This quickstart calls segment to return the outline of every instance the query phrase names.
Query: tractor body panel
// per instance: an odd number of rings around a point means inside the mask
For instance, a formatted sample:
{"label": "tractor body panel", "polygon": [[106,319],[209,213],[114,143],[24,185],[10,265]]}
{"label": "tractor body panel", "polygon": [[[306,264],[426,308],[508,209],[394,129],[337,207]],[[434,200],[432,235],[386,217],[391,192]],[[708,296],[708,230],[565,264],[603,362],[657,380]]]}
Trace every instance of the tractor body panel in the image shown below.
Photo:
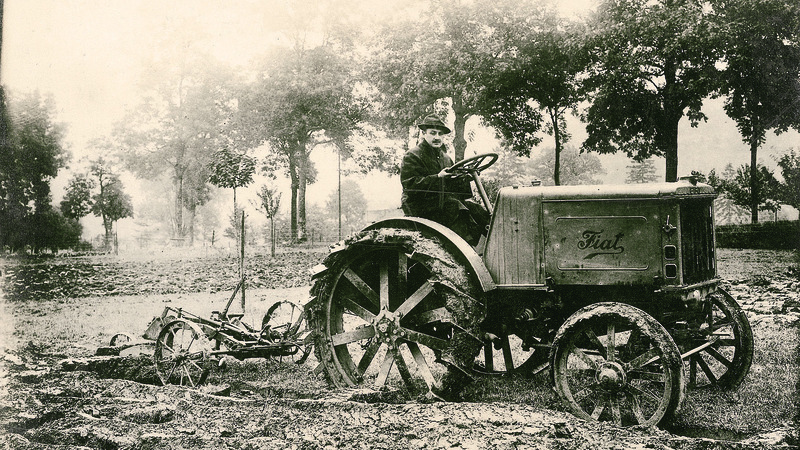
{"label": "tractor body panel", "polygon": [[711,187],[686,181],[658,184],[543,187],[537,186],[504,188],[499,193],[483,259],[498,287],[513,289],[541,286],[685,286],[715,279],[712,203],[716,195]]}

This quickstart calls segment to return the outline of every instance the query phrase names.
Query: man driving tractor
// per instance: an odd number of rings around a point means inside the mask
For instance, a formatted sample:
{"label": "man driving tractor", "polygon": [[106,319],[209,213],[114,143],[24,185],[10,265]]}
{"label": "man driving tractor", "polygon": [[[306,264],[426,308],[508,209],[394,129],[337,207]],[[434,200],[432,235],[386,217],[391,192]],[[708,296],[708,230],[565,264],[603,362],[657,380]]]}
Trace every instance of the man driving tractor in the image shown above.
{"label": "man driving tractor", "polygon": [[483,206],[473,201],[470,179],[446,170],[453,165],[453,161],[447,154],[447,148],[443,141],[443,137],[452,132],[437,115],[429,115],[417,124],[422,138],[417,146],[410,149],[405,155],[401,165],[400,176],[403,189],[401,204],[404,214],[433,220],[451,229],[473,246],[477,245],[489,222],[490,214]]}

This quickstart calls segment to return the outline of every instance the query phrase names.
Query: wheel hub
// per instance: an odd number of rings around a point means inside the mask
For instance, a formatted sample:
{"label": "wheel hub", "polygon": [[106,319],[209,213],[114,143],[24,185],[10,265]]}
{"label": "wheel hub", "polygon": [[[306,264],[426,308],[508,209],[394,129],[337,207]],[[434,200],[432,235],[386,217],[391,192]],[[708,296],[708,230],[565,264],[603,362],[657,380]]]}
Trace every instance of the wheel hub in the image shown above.
{"label": "wheel hub", "polygon": [[622,366],[615,362],[604,362],[598,369],[596,373],[596,378],[601,387],[609,391],[616,391],[623,387],[627,383],[627,378],[624,370]]}
{"label": "wheel hub", "polygon": [[373,323],[376,335],[380,341],[385,342],[388,344],[393,343],[404,334],[400,326],[400,315],[384,309],[375,319]]}

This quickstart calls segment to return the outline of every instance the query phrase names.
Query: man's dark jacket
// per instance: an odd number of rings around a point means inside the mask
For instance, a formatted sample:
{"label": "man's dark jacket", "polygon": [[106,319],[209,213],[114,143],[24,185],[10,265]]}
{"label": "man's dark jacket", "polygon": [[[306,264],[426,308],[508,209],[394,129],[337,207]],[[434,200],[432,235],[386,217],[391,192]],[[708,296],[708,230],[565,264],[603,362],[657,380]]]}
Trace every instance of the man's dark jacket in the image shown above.
{"label": "man's dark jacket", "polygon": [[438,173],[443,169],[453,165],[452,159],[446,154],[446,147],[442,145],[441,150],[434,148],[423,140],[419,145],[409,150],[405,155],[402,162],[400,174],[403,191],[401,205],[405,214],[434,220],[448,226],[457,218],[460,209],[466,209],[462,202],[473,194],[468,180],[463,178],[455,179],[437,177]]}

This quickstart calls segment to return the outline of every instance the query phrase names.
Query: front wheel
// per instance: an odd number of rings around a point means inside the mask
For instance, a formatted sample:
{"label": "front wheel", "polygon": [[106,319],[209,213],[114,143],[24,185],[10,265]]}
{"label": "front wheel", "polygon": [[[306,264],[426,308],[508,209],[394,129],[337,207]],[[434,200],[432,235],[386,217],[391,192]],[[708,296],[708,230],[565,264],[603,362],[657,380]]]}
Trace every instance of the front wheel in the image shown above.
{"label": "front wheel", "polygon": [[313,299],[308,310],[309,327],[313,330],[316,355],[329,381],[337,387],[364,385],[375,388],[396,385],[411,394],[430,392],[446,399],[454,399],[470,378],[468,373],[482,342],[476,336],[477,325],[483,316],[483,306],[477,299],[477,290],[465,268],[436,241],[422,236],[420,232],[396,229],[380,229],[357,234],[345,243],[346,248],[330,255],[324,262],[328,269],[315,280],[312,290]]}
{"label": "front wheel", "polygon": [[679,408],[684,392],[683,367],[679,350],[667,331],[656,320],[640,309],[622,303],[597,303],[579,310],[564,323],[557,333],[551,353],[551,376],[557,393],[573,414],[586,420],[607,421],[619,426],[642,425],[657,425]]}

